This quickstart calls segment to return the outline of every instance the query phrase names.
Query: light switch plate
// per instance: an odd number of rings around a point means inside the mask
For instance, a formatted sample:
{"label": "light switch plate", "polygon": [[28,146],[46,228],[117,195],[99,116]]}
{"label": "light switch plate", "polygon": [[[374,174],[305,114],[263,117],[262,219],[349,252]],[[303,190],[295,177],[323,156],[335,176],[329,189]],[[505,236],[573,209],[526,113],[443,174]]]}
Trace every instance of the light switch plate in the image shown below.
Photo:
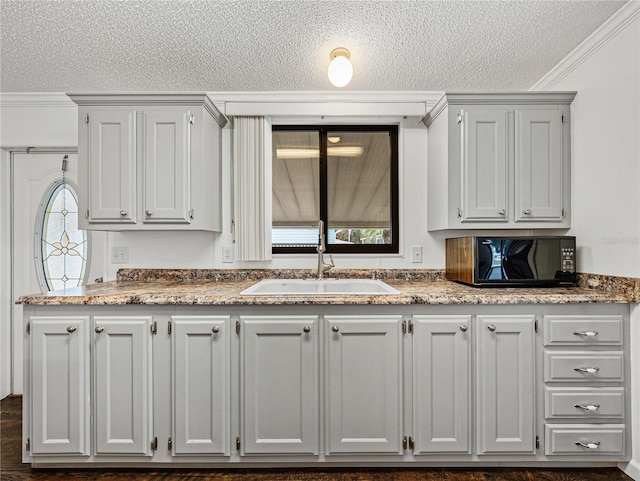
{"label": "light switch plate", "polygon": [[412,246],[411,249],[411,253],[412,263],[422,263],[423,261],[422,250],[422,246]]}
{"label": "light switch plate", "polygon": [[129,254],[128,247],[111,247],[111,264],[127,264],[129,261]]}

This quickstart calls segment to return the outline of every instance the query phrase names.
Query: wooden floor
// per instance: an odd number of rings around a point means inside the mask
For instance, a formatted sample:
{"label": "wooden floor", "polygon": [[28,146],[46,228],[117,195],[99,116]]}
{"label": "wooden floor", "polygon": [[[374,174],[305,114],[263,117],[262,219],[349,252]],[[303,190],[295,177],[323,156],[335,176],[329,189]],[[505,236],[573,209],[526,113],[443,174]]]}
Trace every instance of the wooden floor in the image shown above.
{"label": "wooden floor", "polygon": [[189,470],[179,469],[163,470],[135,469],[51,470],[33,469],[21,463],[21,397],[8,397],[0,402],[0,480],[5,481],[43,480],[66,481],[204,481],[309,481],[329,480],[336,481],[597,481],[628,481],[632,479],[616,468],[596,469],[525,469],[503,468],[469,469],[415,468],[355,469],[323,469],[311,468],[307,469],[241,470],[197,469]]}

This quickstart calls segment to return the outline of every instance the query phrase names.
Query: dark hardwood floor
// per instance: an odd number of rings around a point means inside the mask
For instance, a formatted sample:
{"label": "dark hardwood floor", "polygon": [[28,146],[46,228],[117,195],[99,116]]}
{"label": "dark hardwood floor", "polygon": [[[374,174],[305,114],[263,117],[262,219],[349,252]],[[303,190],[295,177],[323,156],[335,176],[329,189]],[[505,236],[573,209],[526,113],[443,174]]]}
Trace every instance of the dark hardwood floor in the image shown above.
{"label": "dark hardwood floor", "polygon": [[45,480],[64,481],[205,481],[317,481],[321,480],[344,481],[628,481],[632,479],[616,468],[596,469],[526,469],[504,468],[457,469],[431,468],[338,469],[326,468],[256,470],[185,469],[166,469],[160,470],[138,469],[47,470],[33,469],[21,463],[21,397],[13,396],[0,401],[0,480],[5,481]]}

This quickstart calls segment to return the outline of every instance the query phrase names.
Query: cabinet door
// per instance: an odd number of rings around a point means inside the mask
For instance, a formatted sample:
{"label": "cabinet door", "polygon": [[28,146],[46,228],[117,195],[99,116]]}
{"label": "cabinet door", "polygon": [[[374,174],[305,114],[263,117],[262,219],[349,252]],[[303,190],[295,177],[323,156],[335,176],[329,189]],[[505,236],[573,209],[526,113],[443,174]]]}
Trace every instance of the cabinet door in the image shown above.
{"label": "cabinet door", "polygon": [[562,192],[563,178],[562,110],[515,110],[515,176],[516,180],[515,191],[515,221],[557,221],[563,218]]}
{"label": "cabinet door", "polygon": [[438,453],[466,453],[470,452],[470,365],[470,336],[471,316],[414,316],[413,348],[414,390],[414,454]]}
{"label": "cabinet door", "polygon": [[508,112],[505,108],[494,110],[462,110],[462,184],[461,188],[462,204],[461,221],[486,221],[499,222],[508,220],[508,170],[509,148],[508,137]]}
{"label": "cabinet door", "polygon": [[230,385],[229,375],[230,367],[229,362],[230,322],[228,316],[173,316],[172,321],[174,325],[172,339],[173,451],[174,455],[192,454],[229,455],[230,423],[229,407]]}
{"label": "cabinet door", "polygon": [[147,223],[180,222],[189,224],[190,194],[190,115],[188,111],[161,110],[144,112],[144,161],[143,165],[144,177],[144,189],[143,221]]}
{"label": "cabinet door", "polygon": [[151,455],[151,379],[150,372],[151,350],[151,337],[150,328],[152,320],[150,316],[95,316],[94,321],[94,373],[95,407],[94,421],[95,425],[95,451],[97,455],[110,454],[124,454]]}
{"label": "cabinet door", "polygon": [[89,344],[88,339],[89,317],[31,317],[30,347],[32,411],[31,430],[31,455],[67,454],[72,455],[89,455]]}
{"label": "cabinet door", "polygon": [[243,316],[241,330],[241,369],[243,433],[242,454],[292,453],[301,454],[318,454],[319,424],[319,403],[318,318],[314,316],[285,316],[281,317],[261,316]]}
{"label": "cabinet door", "polygon": [[509,453],[534,453],[535,423],[535,409],[534,316],[477,316],[478,331],[477,372],[478,411],[478,454]]}
{"label": "cabinet door", "polygon": [[326,381],[325,391],[326,401],[326,412],[327,454],[354,453],[401,454],[402,406],[401,398],[402,382],[401,316],[325,316],[327,334],[325,363]]}
{"label": "cabinet door", "polygon": [[107,111],[91,111],[89,115],[89,199],[89,222],[136,223],[136,114],[134,110],[109,110]]}

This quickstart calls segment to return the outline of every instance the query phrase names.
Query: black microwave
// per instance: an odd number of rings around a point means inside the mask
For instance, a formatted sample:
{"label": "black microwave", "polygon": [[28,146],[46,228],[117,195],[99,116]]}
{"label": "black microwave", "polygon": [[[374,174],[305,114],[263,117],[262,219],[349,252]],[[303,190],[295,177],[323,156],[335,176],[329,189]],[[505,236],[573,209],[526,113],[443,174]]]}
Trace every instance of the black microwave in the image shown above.
{"label": "black microwave", "polygon": [[474,286],[498,286],[502,287],[519,286],[570,286],[576,283],[576,248],[575,237],[567,236],[496,237],[487,237],[474,236],[446,239],[446,279]]}

